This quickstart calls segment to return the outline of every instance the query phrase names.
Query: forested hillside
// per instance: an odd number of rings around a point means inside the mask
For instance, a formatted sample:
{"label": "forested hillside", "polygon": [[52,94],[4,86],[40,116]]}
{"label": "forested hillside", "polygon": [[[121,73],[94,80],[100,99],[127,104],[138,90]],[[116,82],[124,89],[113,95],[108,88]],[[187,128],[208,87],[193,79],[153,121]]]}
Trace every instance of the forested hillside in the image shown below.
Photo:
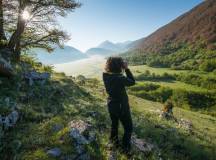
{"label": "forested hillside", "polygon": [[159,67],[170,67],[174,69],[186,69],[195,70],[210,71],[214,71],[216,64],[216,30],[216,1],[212,0],[206,0],[188,12],[182,15],[173,21],[162,27],[147,37],[140,40],[135,41],[132,46],[134,47],[124,55],[130,60],[132,64],[146,64],[150,66]]}

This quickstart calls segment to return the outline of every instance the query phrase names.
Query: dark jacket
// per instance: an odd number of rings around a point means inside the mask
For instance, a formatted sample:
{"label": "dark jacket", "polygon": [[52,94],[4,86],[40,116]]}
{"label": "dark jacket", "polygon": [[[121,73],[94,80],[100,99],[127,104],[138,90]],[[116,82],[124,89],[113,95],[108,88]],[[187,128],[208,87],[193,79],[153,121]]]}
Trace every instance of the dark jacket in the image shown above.
{"label": "dark jacket", "polygon": [[135,80],[132,74],[129,69],[127,69],[125,70],[126,76],[122,75],[124,74],[107,73],[103,73],[103,79],[107,93],[108,93],[108,99],[109,101],[124,102],[128,103],[128,97],[126,91],[125,86],[131,86],[135,84]]}

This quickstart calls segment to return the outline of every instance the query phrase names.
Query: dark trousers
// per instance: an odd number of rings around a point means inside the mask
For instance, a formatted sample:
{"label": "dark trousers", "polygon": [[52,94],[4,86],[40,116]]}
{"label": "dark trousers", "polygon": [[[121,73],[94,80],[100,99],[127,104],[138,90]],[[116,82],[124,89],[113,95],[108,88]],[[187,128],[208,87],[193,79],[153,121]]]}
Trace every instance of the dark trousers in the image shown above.
{"label": "dark trousers", "polygon": [[123,150],[124,149],[130,149],[130,145],[132,130],[133,128],[132,121],[129,104],[127,103],[123,104],[118,102],[109,101],[108,99],[108,108],[112,124],[111,129],[111,133],[110,138],[112,142],[118,143],[118,130],[119,120],[122,124],[124,129],[124,135],[122,141]]}

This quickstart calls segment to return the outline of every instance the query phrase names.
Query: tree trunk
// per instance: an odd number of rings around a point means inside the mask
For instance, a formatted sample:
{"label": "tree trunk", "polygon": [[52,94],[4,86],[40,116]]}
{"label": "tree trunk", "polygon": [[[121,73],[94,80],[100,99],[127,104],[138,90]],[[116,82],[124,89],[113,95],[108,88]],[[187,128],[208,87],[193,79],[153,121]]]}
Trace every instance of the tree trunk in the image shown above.
{"label": "tree trunk", "polygon": [[8,48],[12,50],[14,50],[17,43],[20,43],[21,36],[24,31],[25,25],[25,21],[21,19],[23,18],[20,16],[19,16],[17,25],[17,29],[16,30],[12,35],[8,44]]}
{"label": "tree trunk", "polygon": [[4,25],[3,12],[3,7],[2,0],[0,0],[0,42],[2,40],[6,40],[6,38],[4,30]]}
{"label": "tree trunk", "polygon": [[20,61],[21,49],[20,45],[20,41],[19,40],[16,44],[15,49],[15,53],[14,57],[16,62]]}
{"label": "tree trunk", "polygon": [[25,21],[22,16],[23,9],[24,7],[22,3],[21,2],[23,1],[19,1],[19,13],[18,18],[17,27],[15,31],[12,35],[10,39],[8,44],[8,48],[14,51],[15,49],[16,44],[20,43],[22,33],[24,32],[25,26]]}

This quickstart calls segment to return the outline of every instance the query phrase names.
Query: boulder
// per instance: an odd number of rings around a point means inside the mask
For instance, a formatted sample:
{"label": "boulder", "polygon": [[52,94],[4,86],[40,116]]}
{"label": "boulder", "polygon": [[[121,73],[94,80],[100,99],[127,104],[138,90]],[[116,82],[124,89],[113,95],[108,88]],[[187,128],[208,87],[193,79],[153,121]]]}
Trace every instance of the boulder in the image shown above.
{"label": "boulder", "polygon": [[46,80],[50,78],[50,73],[47,72],[41,73],[34,71],[29,72],[24,74],[24,79],[28,81],[28,82],[31,87],[34,83],[34,81],[38,81],[42,83],[40,84],[44,84]]}
{"label": "boulder", "polygon": [[9,115],[4,117],[0,115],[0,125],[3,125],[5,129],[9,129],[7,128],[14,126],[18,120],[19,119],[19,115],[17,111],[13,110],[15,111],[12,111]]}
{"label": "boulder", "polygon": [[91,125],[90,124],[85,122],[81,120],[74,120],[70,122],[69,123],[69,127],[73,129],[74,128],[78,130],[81,135],[84,131],[85,131],[90,129],[91,127]]}
{"label": "boulder", "polygon": [[64,125],[60,124],[55,124],[52,126],[52,130],[55,132],[57,132],[64,128]]}
{"label": "boulder", "polygon": [[69,132],[69,136],[75,140],[75,147],[77,151],[78,155],[78,158],[75,158],[81,160],[86,160],[90,159],[88,154],[86,154],[86,151],[84,145],[88,144],[96,139],[96,135],[94,131],[92,129],[92,125],[84,121],[80,120],[74,120],[69,123],[69,127],[71,128]]}
{"label": "boulder", "polygon": [[72,128],[70,131],[69,135],[74,139],[75,139],[78,144],[81,145],[88,144],[89,143],[87,139],[83,136],[77,128]]}
{"label": "boulder", "polygon": [[48,156],[49,155],[55,157],[59,157],[61,154],[61,149],[59,148],[53,148],[47,151]]}
{"label": "boulder", "polygon": [[178,122],[178,126],[190,132],[192,131],[192,128],[193,126],[191,121],[187,120],[181,118]]}
{"label": "boulder", "polygon": [[138,150],[142,152],[147,153],[151,152],[154,147],[154,145],[145,141],[144,139],[140,139],[135,136],[132,136],[131,141],[132,145],[134,145]]}

